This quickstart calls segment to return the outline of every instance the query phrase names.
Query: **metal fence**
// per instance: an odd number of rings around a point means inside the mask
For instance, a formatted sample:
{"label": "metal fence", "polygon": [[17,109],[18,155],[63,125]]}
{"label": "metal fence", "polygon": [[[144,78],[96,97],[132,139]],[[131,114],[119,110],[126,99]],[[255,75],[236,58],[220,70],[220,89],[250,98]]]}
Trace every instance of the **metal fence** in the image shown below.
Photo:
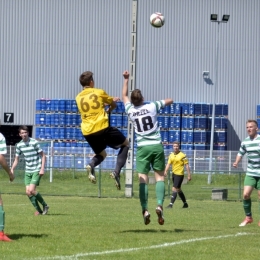
{"label": "metal fence", "polygon": [[[123,197],[123,193],[119,193],[113,186],[108,173],[115,168],[117,151],[109,148],[107,150],[107,157],[96,170],[97,179],[98,179],[97,185],[88,185],[88,180],[86,183],[86,175],[85,166],[93,156],[93,150],[89,147],[83,147],[79,148],[71,147],[60,148],[54,147],[52,142],[40,142],[47,158],[46,165],[46,177],[42,179],[41,191],[45,194],[52,195],[68,195],[108,197]],[[232,166],[238,151],[213,151],[213,162],[212,171],[209,171],[209,150],[183,150],[187,155],[193,176],[192,185],[185,186],[185,191],[192,195],[192,199],[209,199],[213,194],[214,189],[228,189],[228,199],[240,200],[242,196],[243,177],[247,166],[247,159],[244,157],[237,169]],[[7,178],[1,178],[1,192],[8,193],[23,193],[24,173],[25,162],[21,155],[15,174],[16,174],[15,184],[9,186],[6,182]],[[134,181],[133,196],[138,197],[138,178],[135,169],[135,156],[134,158],[133,177]],[[12,165],[15,155],[15,146],[8,146],[8,153],[6,157],[9,165]],[[172,183],[170,175],[168,175],[168,182],[166,191],[166,195],[170,196]],[[149,172],[149,183],[154,185],[153,178],[153,172]],[[121,178],[122,188],[125,181],[125,175],[123,169]],[[167,158],[172,151],[166,148],[165,152],[167,164]],[[149,192],[153,194],[152,187]]]}
{"label": "metal fence", "polygon": [[[86,164],[90,161],[94,154],[94,153],[90,147],[76,147],[71,146],[67,147],[54,147],[53,142],[41,142],[41,145],[45,153],[47,158],[46,163],[46,169],[84,169]],[[230,151],[214,150],[212,156],[213,163],[212,164],[212,171],[218,173],[226,173],[245,172],[247,167],[247,161],[246,157],[243,158],[238,168],[234,168],[233,163],[235,160],[238,151]],[[209,150],[182,150],[187,156],[192,173],[205,173],[209,172],[210,152]],[[111,148],[107,148],[107,158],[103,161],[99,167],[102,170],[110,170],[114,168],[116,161],[118,151]],[[6,157],[10,166],[14,160],[15,154],[15,146],[8,146],[8,153]],[[172,150],[165,148],[166,162],[167,164],[167,159]],[[23,167],[24,162],[23,157],[20,157],[19,167]],[[135,157],[134,155],[133,169],[135,169],[136,164],[135,161]]]}

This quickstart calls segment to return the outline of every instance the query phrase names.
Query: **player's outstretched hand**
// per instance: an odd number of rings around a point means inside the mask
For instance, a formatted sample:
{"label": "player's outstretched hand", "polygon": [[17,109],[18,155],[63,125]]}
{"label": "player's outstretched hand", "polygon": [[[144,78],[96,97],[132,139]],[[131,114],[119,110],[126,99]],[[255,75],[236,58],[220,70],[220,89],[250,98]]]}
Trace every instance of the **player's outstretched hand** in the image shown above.
{"label": "player's outstretched hand", "polygon": [[128,71],[124,71],[123,73],[123,77],[126,79],[128,79],[130,74],[129,73]]}
{"label": "player's outstretched hand", "polygon": [[113,97],[113,101],[116,102],[120,101],[120,98],[118,97]]}

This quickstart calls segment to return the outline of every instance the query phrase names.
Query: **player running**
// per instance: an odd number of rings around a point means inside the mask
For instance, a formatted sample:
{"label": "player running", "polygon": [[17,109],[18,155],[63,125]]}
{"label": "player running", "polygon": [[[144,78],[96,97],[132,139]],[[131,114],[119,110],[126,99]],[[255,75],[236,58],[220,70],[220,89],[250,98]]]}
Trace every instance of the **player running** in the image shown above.
{"label": "player running", "polygon": [[[23,139],[18,143],[16,145],[16,150],[15,155],[16,153],[15,159],[11,168],[11,172],[14,173],[14,170],[18,164],[20,155],[23,155],[25,160],[25,179],[26,193],[29,199],[36,210],[35,216],[40,215],[44,215],[48,213],[49,207],[41,195],[37,190],[36,192],[36,187],[39,186],[41,178],[44,174],[45,161],[46,157],[37,140],[33,139],[34,138],[29,137],[29,131],[27,126],[20,126],[18,130],[19,132],[19,136]],[[42,206],[42,209],[39,204],[39,202]]]}

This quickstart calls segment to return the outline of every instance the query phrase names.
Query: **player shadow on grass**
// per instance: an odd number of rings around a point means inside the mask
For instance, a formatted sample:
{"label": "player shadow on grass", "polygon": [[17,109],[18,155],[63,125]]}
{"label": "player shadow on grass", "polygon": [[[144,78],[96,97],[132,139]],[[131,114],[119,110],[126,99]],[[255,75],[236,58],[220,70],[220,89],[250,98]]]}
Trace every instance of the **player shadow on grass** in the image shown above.
{"label": "player shadow on grass", "polygon": [[170,232],[179,233],[186,231],[182,229],[164,230],[150,229],[141,230],[139,229],[134,229],[136,230],[127,230],[119,232],[121,233],[157,233],[159,232],[164,233],[168,233]]}
{"label": "player shadow on grass", "polygon": [[71,216],[71,214],[65,214],[61,213],[63,214],[59,213],[49,213],[43,216],[37,216],[40,217],[47,217],[50,216],[48,217],[53,216]]}
{"label": "player shadow on grass", "polygon": [[24,237],[40,238],[48,237],[48,235],[44,234],[12,234],[7,236],[13,241],[18,240]]}

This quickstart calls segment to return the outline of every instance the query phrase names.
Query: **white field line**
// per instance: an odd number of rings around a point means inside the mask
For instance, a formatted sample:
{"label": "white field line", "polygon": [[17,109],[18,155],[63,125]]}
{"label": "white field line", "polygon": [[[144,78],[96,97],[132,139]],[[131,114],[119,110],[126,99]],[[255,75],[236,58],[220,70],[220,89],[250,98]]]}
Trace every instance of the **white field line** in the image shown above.
{"label": "white field line", "polygon": [[128,252],[143,250],[147,250],[159,248],[172,246],[195,242],[200,241],[210,240],[226,238],[233,237],[249,235],[253,235],[253,233],[236,233],[238,234],[234,234],[208,237],[197,238],[185,240],[181,240],[176,242],[168,243],[144,247],[129,248],[123,249],[104,251],[96,252],[84,253],[80,253],[75,255],[65,256],[42,257],[38,258],[34,258],[32,259],[43,260],[50,260],[55,259],[66,260],[64,259],[75,260],[81,258],[79,257],[84,257],[98,255],[103,255]]}

